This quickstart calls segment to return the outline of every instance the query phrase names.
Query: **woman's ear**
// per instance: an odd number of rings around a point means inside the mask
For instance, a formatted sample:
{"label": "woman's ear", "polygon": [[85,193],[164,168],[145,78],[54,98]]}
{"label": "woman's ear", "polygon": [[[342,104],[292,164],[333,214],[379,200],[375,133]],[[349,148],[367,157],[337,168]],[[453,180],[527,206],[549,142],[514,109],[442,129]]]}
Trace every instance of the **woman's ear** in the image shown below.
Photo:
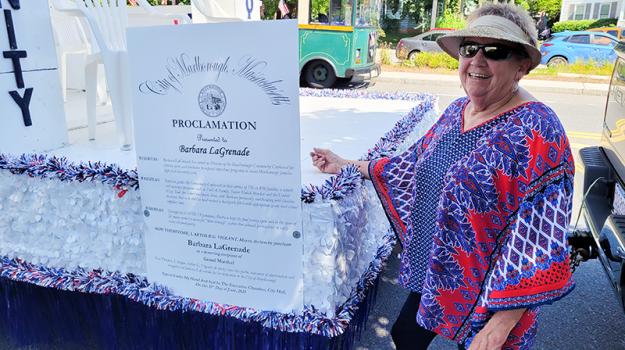
{"label": "woman's ear", "polygon": [[515,77],[517,81],[518,81],[524,77],[525,75],[529,74],[531,63],[530,59],[529,58],[525,58],[518,63],[520,63],[518,71],[516,73]]}

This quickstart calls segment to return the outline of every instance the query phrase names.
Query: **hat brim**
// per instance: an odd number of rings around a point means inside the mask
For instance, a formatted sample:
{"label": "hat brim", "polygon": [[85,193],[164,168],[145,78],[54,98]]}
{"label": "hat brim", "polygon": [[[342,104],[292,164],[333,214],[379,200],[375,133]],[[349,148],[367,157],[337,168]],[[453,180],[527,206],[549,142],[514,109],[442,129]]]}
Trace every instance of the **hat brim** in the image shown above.
{"label": "hat brim", "polygon": [[436,41],[437,43],[446,53],[458,60],[458,52],[460,44],[463,42],[464,38],[471,37],[486,38],[502,40],[522,46],[528,55],[531,61],[530,71],[540,64],[541,58],[541,54],[538,48],[514,37],[510,34],[496,28],[479,28],[470,28],[452,32],[440,37]]}

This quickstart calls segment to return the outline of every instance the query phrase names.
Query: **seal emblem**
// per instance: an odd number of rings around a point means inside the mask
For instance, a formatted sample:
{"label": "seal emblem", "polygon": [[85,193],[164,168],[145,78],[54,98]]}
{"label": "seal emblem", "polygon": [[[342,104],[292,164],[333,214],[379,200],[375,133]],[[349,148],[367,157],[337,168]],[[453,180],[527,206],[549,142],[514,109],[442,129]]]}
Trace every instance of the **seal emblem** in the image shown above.
{"label": "seal emblem", "polygon": [[198,100],[199,106],[202,112],[206,115],[210,117],[216,117],[222,114],[226,107],[227,103],[226,96],[224,92],[219,86],[210,84],[206,86],[201,89],[198,96]]}

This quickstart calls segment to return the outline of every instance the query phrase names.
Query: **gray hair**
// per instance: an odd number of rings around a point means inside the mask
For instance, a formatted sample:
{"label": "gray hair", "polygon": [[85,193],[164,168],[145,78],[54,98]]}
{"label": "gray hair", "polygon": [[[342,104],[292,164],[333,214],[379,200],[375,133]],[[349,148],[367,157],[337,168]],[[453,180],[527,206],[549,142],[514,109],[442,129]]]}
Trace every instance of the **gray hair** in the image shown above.
{"label": "gray hair", "polygon": [[478,8],[471,13],[468,20],[470,22],[482,16],[491,15],[499,16],[507,19],[513,22],[517,25],[529,36],[531,45],[536,46],[537,44],[537,32],[534,21],[524,9],[518,6],[502,3],[491,3]]}

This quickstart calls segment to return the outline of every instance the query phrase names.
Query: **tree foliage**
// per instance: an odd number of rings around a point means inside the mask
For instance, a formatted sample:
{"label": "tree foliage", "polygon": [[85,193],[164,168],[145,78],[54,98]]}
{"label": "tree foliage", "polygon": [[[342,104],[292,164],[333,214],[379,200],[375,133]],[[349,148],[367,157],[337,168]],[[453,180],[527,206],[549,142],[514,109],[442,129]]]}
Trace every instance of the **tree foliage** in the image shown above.
{"label": "tree foliage", "polygon": [[544,11],[549,19],[549,24],[559,20],[560,13],[562,2],[562,0],[515,0],[516,4],[526,9],[531,15],[536,15]]}
{"label": "tree foliage", "polygon": [[551,22],[557,21],[559,19],[562,2],[562,0],[536,0],[536,6],[537,12],[544,11]]}
{"label": "tree foliage", "polygon": [[408,0],[404,2],[402,17],[404,18],[408,18],[413,20],[417,23],[421,22],[422,18],[427,15],[427,10],[431,10],[432,6],[432,0]]}
{"label": "tree foliage", "polygon": [[443,28],[448,28],[461,29],[466,26],[466,21],[464,17],[451,9],[445,9],[443,16],[439,16],[436,21],[436,27]]}
{"label": "tree foliage", "polygon": [[319,14],[322,14],[329,15],[330,4],[330,0],[314,0],[316,1],[311,1],[310,14],[310,18],[318,18]]}

